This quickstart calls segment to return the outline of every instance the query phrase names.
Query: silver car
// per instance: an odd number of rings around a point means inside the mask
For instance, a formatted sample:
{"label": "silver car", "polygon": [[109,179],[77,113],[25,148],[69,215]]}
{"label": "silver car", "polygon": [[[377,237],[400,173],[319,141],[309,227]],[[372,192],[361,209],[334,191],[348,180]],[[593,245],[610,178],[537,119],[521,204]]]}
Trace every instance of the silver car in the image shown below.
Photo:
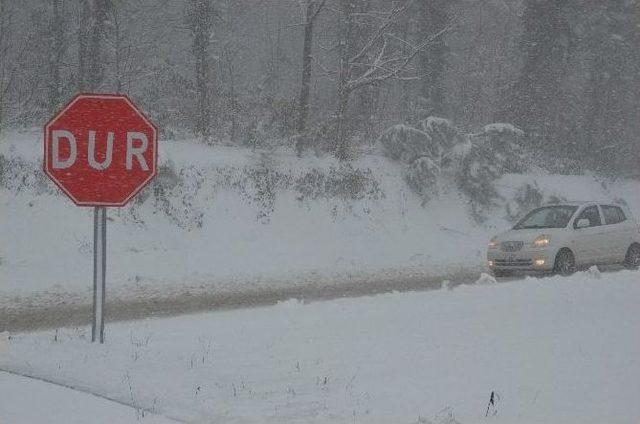
{"label": "silver car", "polygon": [[619,205],[591,202],[577,202],[545,206],[532,210],[510,230],[497,235],[489,242],[487,254],[488,266],[496,277],[507,276],[516,272],[552,272],[564,275],[572,274],[576,269],[596,265],[607,265],[620,264],[632,269],[637,269],[640,265],[640,229],[628,209]]}

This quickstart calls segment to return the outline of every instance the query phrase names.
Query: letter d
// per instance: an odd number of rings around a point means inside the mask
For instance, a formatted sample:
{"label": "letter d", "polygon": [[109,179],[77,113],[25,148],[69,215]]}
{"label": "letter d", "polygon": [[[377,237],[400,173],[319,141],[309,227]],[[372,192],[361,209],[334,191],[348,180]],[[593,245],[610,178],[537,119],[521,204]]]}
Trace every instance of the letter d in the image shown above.
{"label": "letter d", "polygon": [[[77,156],[77,145],[76,140],[73,134],[66,130],[52,130],[52,169],[67,169],[75,163]],[[65,139],[69,142],[70,150],[69,157],[65,159],[60,159],[60,151],[59,147],[60,139]]]}

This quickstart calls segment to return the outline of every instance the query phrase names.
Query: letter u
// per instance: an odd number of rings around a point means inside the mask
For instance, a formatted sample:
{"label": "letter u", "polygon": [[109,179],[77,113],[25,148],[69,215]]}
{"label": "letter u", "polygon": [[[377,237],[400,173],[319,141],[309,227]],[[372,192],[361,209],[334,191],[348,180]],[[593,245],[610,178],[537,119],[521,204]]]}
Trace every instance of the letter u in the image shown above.
{"label": "letter u", "polygon": [[99,170],[103,170],[109,167],[112,161],[113,154],[113,150],[114,132],[107,132],[107,146],[106,150],[105,159],[101,163],[96,161],[95,157],[96,131],[89,131],[88,138],[88,162],[90,166],[94,169]]}

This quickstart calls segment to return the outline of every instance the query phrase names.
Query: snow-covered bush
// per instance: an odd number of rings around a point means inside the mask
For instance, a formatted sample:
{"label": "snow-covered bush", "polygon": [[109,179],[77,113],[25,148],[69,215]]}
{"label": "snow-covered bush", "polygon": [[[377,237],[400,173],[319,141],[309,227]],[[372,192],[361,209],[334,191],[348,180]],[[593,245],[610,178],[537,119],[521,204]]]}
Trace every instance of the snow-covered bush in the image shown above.
{"label": "snow-covered bush", "polygon": [[198,206],[196,201],[200,190],[204,183],[204,175],[202,171],[192,166],[177,170],[172,162],[159,166],[157,178],[134,198],[132,205],[128,210],[128,217],[140,224],[144,224],[140,208],[148,201],[152,201],[154,213],[161,213],[168,217],[170,221],[179,227],[185,229],[198,228],[202,226],[204,213]]}
{"label": "snow-covered bush", "polygon": [[350,165],[346,164],[337,168],[332,167],[325,171],[317,169],[313,169],[297,178],[295,180],[293,188],[298,201],[303,202],[320,198],[331,199],[331,198],[340,199],[346,201],[354,201],[364,199],[371,199],[376,200],[380,198],[384,195],[378,183],[374,178],[370,169],[364,169],[354,168]]}
{"label": "snow-covered bush", "polygon": [[427,157],[439,166],[443,166],[450,159],[452,148],[462,141],[462,136],[454,125],[447,119],[435,117],[430,117],[420,122],[418,128],[403,124],[394,125],[383,132],[379,139],[387,157],[405,163],[410,163],[422,157]]}
{"label": "snow-covered bush", "polygon": [[461,165],[457,173],[457,185],[460,191],[468,197],[471,215],[478,222],[484,222],[489,211],[498,205],[498,200],[501,198],[495,186],[495,181],[505,174],[512,172],[522,172],[524,168],[523,154],[518,142],[520,138],[524,135],[522,131],[509,124],[492,124],[484,127],[482,131],[468,136],[469,144],[463,156]]}
{"label": "snow-covered bush", "polygon": [[468,198],[472,216],[479,222],[484,222],[487,211],[498,205],[496,201],[500,198],[494,182],[507,172],[521,172],[524,168],[523,154],[518,142],[523,135],[522,131],[509,124],[491,124],[484,127],[478,134],[463,134],[447,119],[431,117],[420,122],[418,128],[402,124],[393,126],[384,132],[379,139],[385,155],[404,164],[405,179],[410,188],[422,198],[424,204],[438,193],[439,182],[454,179],[458,188]]}
{"label": "snow-covered bush", "polygon": [[48,184],[47,178],[39,166],[34,166],[33,164],[15,157],[13,158],[7,158],[0,153],[0,188],[4,188],[14,192],[27,191],[32,191],[37,194],[48,193],[54,193],[55,189],[52,185]]}
{"label": "snow-covered bush", "polygon": [[316,155],[319,156],[325,152],[335,148],[335,140],[331,140],[335,133],[336,129],[334,120],[330,120],[328,121],[324,121],[318,124],[310,126],[304,133],[296,135],[292,137],[293,145],[295,151],[298,157],[301,157],[304,151],[309,150],[313,150]]}
{"label": "snow-covered bush", "polygon": [[524,184],[517,189],[514,198],[508,201],[505,206],[506,210],[506,216],[509,221],[514,222],[526,213],[531,210],[543,204],[544,196],[537,184],[534,182],[533,184],[527,183]]}
{"label": "snow-covered bush", "polygon": [[428,141],[428,137],[423,131],[404,124],[397,124],[384,131],[380,137],[380,142],[386,156],[392,159],[405,163],[409,163],[414,160],[425,152]]}
{"label": "snow-covered bush", "polygon": [[140,224],[144,224],[140,209],[152,205],[153,211],[167,216],[172,223],[181,228],[190,230],[202,227],[204,220],[204,214],[210,202],[216,202],[217,193],[224,191],[236,193],[243,201],[255,208],[257,221],[267,224],[275,210],[277,197],[288,192],[293,194],[294,198],[303,203],[321,198],[336,202],[345,202],[349,211],[353,202],[365,199],[376,200],[385,196],[379,184],[374,178],[370,169],[362,169],[346,164],[326,169],[314,168],[300,173],[271,166],[268,158],[262,158],[260,162],[254,166],[229,166],[206,168],[192,166],[177,168],[170,162],[159,167],[158,177],[135,198],[125,217]]}
{"label": "snow-covered bush", "polygon": [[422,197],[424,204],[437,193],[437,183],[440,175],[453,168],[456,157],[456,151],[455,147],[463,142],[464,138],[453,124],[447,119],[435,117],[430,117],[421,121],[417,128],[403,124],[395,125],[389,128],[380,136],[379,141],[386,156],[405,165],[405,178],[409,186]]}
{"label": "snow-covered bush", "polygon": [[434,196],[437,195],[437,183],[441,168],[435,164],[436,163],[427,157],[420,157],[415,160],[406,166],[404,175],[407,185],[416,193],[421,197],[423,205]]}
{"label": "snow-covered bush", "polygon": [[513,198],[507,200],[505,205],[506,217],[508,221],[514,222],[523,217],[528,212],[535,208],[545,205],[563,203],[568,200],[564,197],[556,195],[546,195],[534,180],[532,183],[525,183],[518,187]]}

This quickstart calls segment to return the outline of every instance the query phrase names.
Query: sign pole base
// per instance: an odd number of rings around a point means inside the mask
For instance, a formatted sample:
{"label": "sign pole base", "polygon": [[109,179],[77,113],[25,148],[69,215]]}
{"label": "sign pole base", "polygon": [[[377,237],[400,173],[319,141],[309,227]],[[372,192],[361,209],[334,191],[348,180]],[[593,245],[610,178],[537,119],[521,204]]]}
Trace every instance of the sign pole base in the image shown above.
{"label": "sign pole base", "polygon": [[92,342],[104,343],[104,316],[105,294],[106,266],[106,208],[102,206],[98,206],[94,208],[94,274],[93,283],[94,287],[93,302],[93,309],[94,315],[92,329]]}

